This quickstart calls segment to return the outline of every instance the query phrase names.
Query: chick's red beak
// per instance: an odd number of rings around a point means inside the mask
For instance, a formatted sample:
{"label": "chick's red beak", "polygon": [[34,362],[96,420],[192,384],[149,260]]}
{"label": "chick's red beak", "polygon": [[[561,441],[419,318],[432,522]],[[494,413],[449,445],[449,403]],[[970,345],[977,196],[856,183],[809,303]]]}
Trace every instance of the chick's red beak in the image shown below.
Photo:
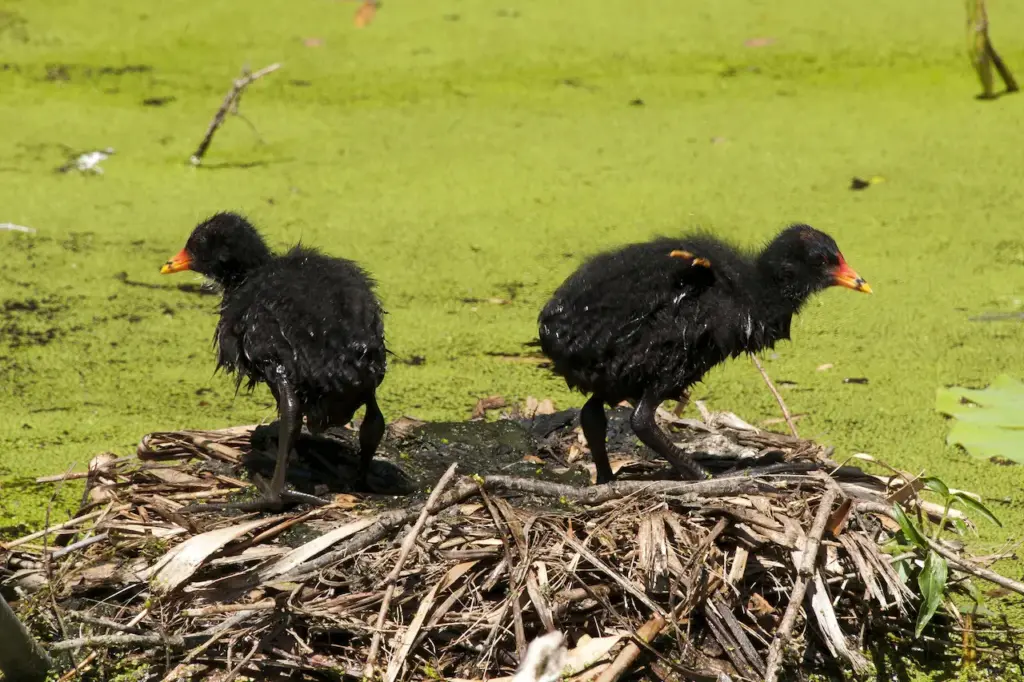
{"label": "chick's red beak", "polygon": [[865,293],[873,293],[867,282],[856,273],[846,262],[844,258],[840,255],[839,264],[833,271],[833,285],[840,286]]}
{"label": "chick's red beak", "polygon": [[190,269],[191,263],[191,255],[183,248],[180,252],[166,262],[160,269],[160,274],[169,274]]}

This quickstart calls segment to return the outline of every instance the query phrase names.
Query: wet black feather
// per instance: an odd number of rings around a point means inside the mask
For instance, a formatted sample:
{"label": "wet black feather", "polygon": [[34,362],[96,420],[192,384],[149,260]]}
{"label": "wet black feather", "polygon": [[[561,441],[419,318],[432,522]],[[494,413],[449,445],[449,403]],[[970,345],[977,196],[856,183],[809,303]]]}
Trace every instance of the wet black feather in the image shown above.
{"label": "wet black feather", "polygon": [[[709,370],[729,357],[773,347],[776,342],[789,338],[791,319],[811,294],[830,285],[830,269],[839,264],[839,252],[832,238],[803,224],[784,229],[760,254],[744,251],[704,233],[678,238],[664,237],[602,253],[589,259],[558,288],[539,316],[539,333],[542,350],[552,360],[554,372],[564,377],[569,387],[603,396],[611,405],[623,400],[638,401],[647,390],[661,400],[677,398]],[[694,265],[690,259],[669,256],[676,249],[710,261],[710,267]]]}
{"label": "wet black feather", "polygon": [[375,283],[369,275],[353,261],[326,255],[311,247],[296,246],[282,256],[273,254],[253,227],[238,215],[228,213],[215,216],[196,228],[186,247],[193,259],[192,268],[223,286],[223,298],[214,339],[217,350],[217,368],[234,374],[237,388],[244,382],[251,391],[258,383],[268,383],[273,390],[275,377],[279,372],[292,382],[311,428],[344,423],[383,380],[386,370],[386,353],[381,306],[374,292]]}

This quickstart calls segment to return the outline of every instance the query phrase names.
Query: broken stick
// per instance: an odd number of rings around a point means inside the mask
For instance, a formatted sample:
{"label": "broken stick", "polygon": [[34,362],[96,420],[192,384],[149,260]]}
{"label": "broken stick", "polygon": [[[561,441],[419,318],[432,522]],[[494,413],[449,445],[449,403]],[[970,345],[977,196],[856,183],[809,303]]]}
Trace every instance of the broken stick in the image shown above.
{"label": "broken stick", "polygon": [[967,0],[968,20],[968,38],[970,57],[983,88],[980,99],[992,99],[996,98],[992,74],[993,66],[1005,84],[1007,93],[1017,92],[1019,87],[1011,72],[995,50],[989,36],[989,25],[985,0]]}
{"label": "broken stick", "polygon": [[200,165],[202,159],[209,147],[216,131],[222,124],[227,114],[231,109],[236,111],[241,97],[245,89],[253,82],[279,69],[281,64],[275,63],[257,71],[250,73],[247,68],[243,69],[242,75],[234,81],[232,86],[212,120],[203,139],[196,150],[190,158],[190,163],[195,166]]}
{"label": "broken stick", "polygon": [[791,433],[794,438],[800,438],[790,413],[781,395],[776,388],[762,365],[755,355],[751,354],[750,356],[753,363],[760,373],[766,384],[772,393],[781,409],[782,413]]}
{"label": "broken stick", "polygon": [[400,549],[399,556],[392,570],[386,579],[387,587],[381,604],[363,674],[365,679],[374,680],[374,669],[381,642],[381,637],[385,619],[395,590],[396,582],[404,566],[406,560],[436,501],[455,474],[458,465],[454,462],[439,480],[425,503],[419,516],[405,538]]}
{"label": "broken stick", "polygon": [[808,583],[813,573],[817,562],[818,550],[834,503],[838,495],[834,488],[828,488],[822,497],[814,521],[806,537],[797,576],[790,596],[790,600],[776,634],[769,648],[766,664],[765,682],[776,682],[782,662],[785,647],[791,635],[798,615],[801,610]]}

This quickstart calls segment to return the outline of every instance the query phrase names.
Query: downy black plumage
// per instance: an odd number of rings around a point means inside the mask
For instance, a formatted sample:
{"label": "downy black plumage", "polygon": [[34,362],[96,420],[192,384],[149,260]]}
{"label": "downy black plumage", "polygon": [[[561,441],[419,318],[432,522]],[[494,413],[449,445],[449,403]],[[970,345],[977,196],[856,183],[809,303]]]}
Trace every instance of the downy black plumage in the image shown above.
{"label": "downy black plumage", "polygon": [[789,338],[791,319],[811,295],[834,284],[870,293],[868,285],[847,265],[833,238],[806,225],[794,225],[780,232],[760,253],[747,253],[704,233],[681,238],[661,238],[602,253],[587,261],[559,287],[539,316],[540,346],[569,387],[591,395],[580,413],[581,425],[593,455],[599,484],[613,479],[605,448],[607,422],[603,406],[628,401],[635,406],[630,423],[640,440],[667,460],[685,477],[707,478],[707,472],[676,447],[655,423],[655,411],[663,400],[679,398],[709,370],[727,358],[770,348],[778,341]]}
{"label": "downy black plumage", "polygon": [[385,430],[385,423],[374,394],[386,374],[386,355],[381,306],[373,291],[375,283],[355,262],[326,255],[315,249],[299,245],[280,255],[273,254],[257,230],[245,218],[233,213],[218,213],[195,227],[183,250],[161,268],[163,274],[189,269],[204,275],[223,288],[223,297],[214,339],[217,350],[217,367],[234,374],[237,388],[244,382],[250,390],[260,383],[267,383],[278,403],[279,417],[278,457],[272,482],[264,494],[265,506],[280,506],[287,460],[301,429],[303,414],[313,433],[349,422],[358,408],[365,405],[367,410],[359,431],[360,449],[359,482],[364,485],[370,464]]}

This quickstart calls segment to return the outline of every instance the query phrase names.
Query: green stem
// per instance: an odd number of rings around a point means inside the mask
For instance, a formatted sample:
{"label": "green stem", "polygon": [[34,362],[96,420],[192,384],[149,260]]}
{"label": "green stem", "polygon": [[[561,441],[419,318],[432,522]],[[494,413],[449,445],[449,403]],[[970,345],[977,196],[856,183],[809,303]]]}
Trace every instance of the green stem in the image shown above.
{"label": "green stem", "polygon": [[943,514],[936,528],[932,538],[933,542],[938,542],[939,536],[944,528],[948,518],[949,512],[951,508],[953,500],[952,498],[948,498],[945,504]]}

